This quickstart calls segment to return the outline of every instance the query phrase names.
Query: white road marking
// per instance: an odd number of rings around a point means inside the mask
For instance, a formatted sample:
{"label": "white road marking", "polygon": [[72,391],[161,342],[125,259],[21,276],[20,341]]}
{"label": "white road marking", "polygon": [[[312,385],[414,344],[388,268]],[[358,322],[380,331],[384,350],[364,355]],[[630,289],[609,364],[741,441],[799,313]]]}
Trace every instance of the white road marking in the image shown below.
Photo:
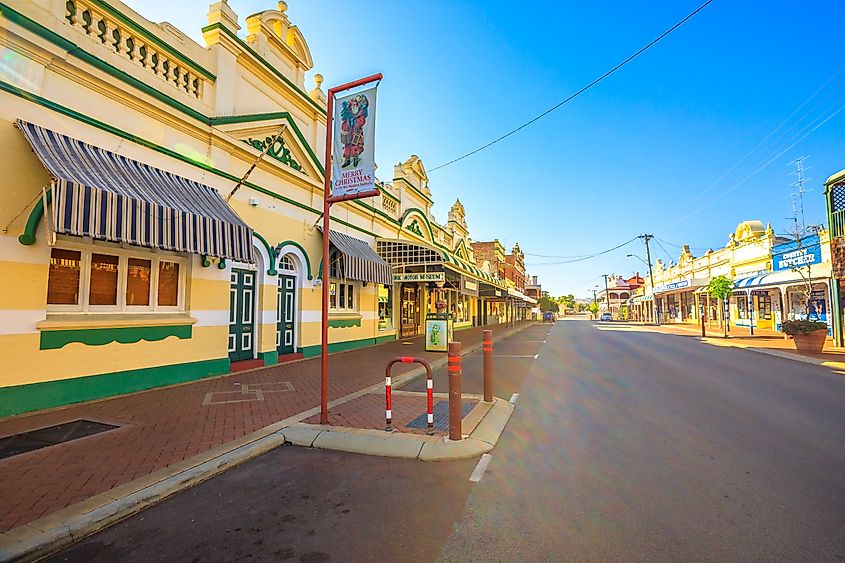
{"label": "white road marking", "polygon": [[493,357],[502,358],[529,358],[536,359],[536,355],[496,355]]}
{"label": "white road marking", "polygon": [[509,401],[511,404],[515,404],[515,403],[519,397],[519,393],[513,393],[512,396]]}
{"label": "white road marking", "polygon": [[478,483],[482,478],[492,458],[492,455],[486,453],[482,455],[482,456],[474,470],[471,475],[469,481]]}
{"label": "white road marking", "polygon": [[538,353],[533,356],[535,360],[536,359],[539,357],[539,353]]}

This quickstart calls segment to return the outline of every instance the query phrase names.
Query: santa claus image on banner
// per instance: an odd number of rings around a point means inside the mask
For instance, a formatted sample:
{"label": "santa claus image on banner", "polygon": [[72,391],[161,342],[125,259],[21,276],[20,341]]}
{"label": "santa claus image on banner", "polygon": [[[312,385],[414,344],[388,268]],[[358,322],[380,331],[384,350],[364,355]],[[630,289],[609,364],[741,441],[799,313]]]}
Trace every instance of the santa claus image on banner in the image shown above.
{"label": "santa claus image on banner", "polygon": [[364,150],[364,128],[368,115],[369,100],[363,93],[343,100],[340,115],[342,121],[340,139],[343,146],[343,161],[341,168],[355,167],[359,166],[359,158]]}

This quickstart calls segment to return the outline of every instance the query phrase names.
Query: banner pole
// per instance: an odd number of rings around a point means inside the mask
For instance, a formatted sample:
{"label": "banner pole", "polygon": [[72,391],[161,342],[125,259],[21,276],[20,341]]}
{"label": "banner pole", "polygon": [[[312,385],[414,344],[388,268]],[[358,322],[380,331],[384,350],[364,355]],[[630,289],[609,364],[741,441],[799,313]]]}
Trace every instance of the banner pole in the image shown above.
{"label": "banner pole", "polygon": [[[329,89],[327,99],[327,117],[324,171],[323,241],[323,264],[321,285],[322,293],[321,322],[321,406],[320,423],[325,425],[329,424],[328,415],[328,330],[330,267],[329,253],[330,249],[330,208],[332,203],[336,201],[343,201],[354,198],[344,197],[333,199],[331,193],[332,153],[334,99],[337,93],[380,80],[384,77],[379,73],[374,75]],[[371,193],[359,194],[355,197],[365,197],[379,194],[378,189]]]}
{"label": "banner pole", "polygon": [[330,242],[329,238],[330,228],[330,209],[331,179],[332,165],[331,161],[332,147],[332,135],[334,103],[334,92],[330,89],[327,102],[327,120],[324,168],[324,195],[323,218],[323,263],[321,285],[322,294],[321,319],[321,408],[320,423],[325,425],[329,423],[328,416],[328,319],[329,300]]}

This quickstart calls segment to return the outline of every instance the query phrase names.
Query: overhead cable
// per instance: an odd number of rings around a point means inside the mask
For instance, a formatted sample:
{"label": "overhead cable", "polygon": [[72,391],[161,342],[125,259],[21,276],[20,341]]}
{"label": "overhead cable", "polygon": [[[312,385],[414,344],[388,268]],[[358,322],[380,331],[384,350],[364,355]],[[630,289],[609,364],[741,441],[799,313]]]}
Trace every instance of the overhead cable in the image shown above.
{"label": "overhead cable", "polygon": [[695,10],[660,35],[623,61],[588,84],[547,110],[526,122],[484,145],[447,162],[434,167],[428,170],[429,173],[441,169],[482,151],[503,140],[534,123],[590,89],[632,61],[692,18],[710,4],[714,0],[708,0]]}
{"label": "overhead cable", "polygon": [[578,258],[556,262],[544,262],[525,264],[528,266],[541,266],[560,265],[574,263],[594,258],[617,250],[637,240],[638,236],[612,248],[595,253],[590,255],[586,255]]}

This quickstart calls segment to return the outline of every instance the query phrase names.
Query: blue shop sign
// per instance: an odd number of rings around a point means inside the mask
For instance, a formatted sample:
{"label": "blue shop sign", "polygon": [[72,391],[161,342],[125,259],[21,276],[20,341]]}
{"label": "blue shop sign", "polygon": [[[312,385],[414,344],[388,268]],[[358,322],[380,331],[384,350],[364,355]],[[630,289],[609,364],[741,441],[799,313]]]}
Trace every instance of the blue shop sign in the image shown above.
{"label": "blue shop sign", "polygon": [[773,265],[773,271],[783,271],[808,265],[817,264],[821,263],[821,245],[819,235],[813,235],[800,239],[800,245],[798,241],[792,241],[774,246],[772,251]]}

